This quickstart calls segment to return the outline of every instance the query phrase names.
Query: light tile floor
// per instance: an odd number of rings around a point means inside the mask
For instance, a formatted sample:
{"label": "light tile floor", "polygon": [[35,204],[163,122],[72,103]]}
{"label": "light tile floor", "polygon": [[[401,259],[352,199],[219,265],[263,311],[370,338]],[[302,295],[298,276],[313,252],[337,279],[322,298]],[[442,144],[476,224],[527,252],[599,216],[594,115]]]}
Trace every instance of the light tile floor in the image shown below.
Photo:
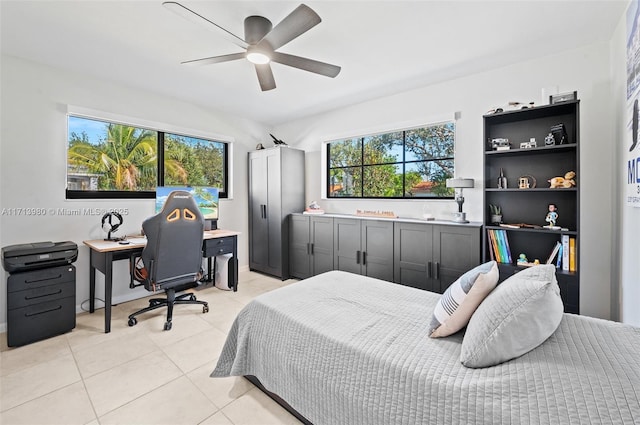
{"label": "light tile floor", "polygon": [[296,282],[292,280],[284,281],[252,272],[240,272],[238,292],[223,291],[209,285],[195,289],[196,297],[209,302],[210,312],[203,315],[201,306],[181,305],[175,307],[172,330],[163,331],[166,309],[161,309],[141,315],[136,326],[127,326],[127,315],[148,304],[148,298],[127,302],[113,307],[110,334],[104,334],[104,313],[102,309],[93,314],[85,313],[77,315],[76,328],[65,334],[17,348],[7,348],[6,334],[0,334],[0,424],[205,424],[209,425],[274,424],[300,424],[298,420],[242,377],[210,378],[230,327],[238,312],[257,295]]}

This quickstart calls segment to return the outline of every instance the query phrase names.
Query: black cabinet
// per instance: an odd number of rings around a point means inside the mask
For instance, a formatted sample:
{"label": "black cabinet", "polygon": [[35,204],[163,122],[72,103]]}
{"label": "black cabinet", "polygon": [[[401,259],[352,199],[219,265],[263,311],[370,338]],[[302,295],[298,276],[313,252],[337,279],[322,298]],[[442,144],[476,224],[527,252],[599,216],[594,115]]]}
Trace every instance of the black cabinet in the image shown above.
{"label": "black cabinet", "polygon": [[7,338],[8,346],[20,346],[67,332],[75,327],[75,307],[76,269],[72,264],[44,269],[10,274],[7,280]]}
{"label": "black cabinet", "polygon": [[334,266],[335,270],[341,270],[389,281],[393,281],[393,221],[372,220],[364,219],[335,218],[334,223]]}
{"label": "black cabinet", "polygon": [[[579,233],[580,188],[579,151],[580,146],[579,123],[579,100],[515,111],[493,114],[484,116],[484,184],[485,226],[488,231],[504,229],[511,254],[511,262],[500,264],[500,276],[501,280],[523,269],[517,263],[518,255],[524,254],[530,263],[537,259],[542,263],[546,262],[557,242],[562,241],[563,237],[574,239],[575,271],[557,268],[557,275],[566,312],[579,313]],[[550,180],[555,177],[564,177],[568,171],[576,172],[575,186],[551,188]],[[558,214],[557,229],[550,229],[545,219],[548,211],[549,204],[555,204]],[[489,233],[483,234],[483,257],[486,262],[493,257]],[[508,139],[512,147],[507,150],[492,150],[491,139]],[[567,133],[564,139],[556,134],[553,142],[545,145],[545,139],[560,123]],[[493,222],[489,205],[500,206],[502,215],[502,226]],[[499,186],[498,182],[501,172],[506,176],[507,182],[506,188]],[[536,147],[521,148],[521,143],[528,142],[535,137]]]}
{"label": "black cabinet", "polygon": [[474,226],[444,225],[396,222],[394,230],[394,282],[442,294],[454,281],[467,271],[479,264],[481,259],[480,248],[480,227]]}
{"label": "black cabinet", "polygon": [[207,258],[208,271],[207,272],[207,280],[210,281],[214,280],[214,263],[215,257],[227,254],[231,254],[230,263],[227,269],[227,279],[226,286],[233,289],[236,292],[238,288],[238,270],[237,235],[231,235],[222,237],[203,239],[203,257]]}
{"label": "black cabinet", "polygon": [[249,269],[279,277],[284,280],[288,278],[289,267],[288,230],[287,217],[294,212],[304,211],[304,151],[286,147],[276,147],[250,152],[248,153],[249,184]]}
{"label": "black cabinet", "polygon": [[290,276],[302,279],[328,271],[333,270],[334,261],[333,250],[333,218],[320,215],[318,216],[299,214],[291,214],[289,225],[289,250],[290,254],[289,265]]}

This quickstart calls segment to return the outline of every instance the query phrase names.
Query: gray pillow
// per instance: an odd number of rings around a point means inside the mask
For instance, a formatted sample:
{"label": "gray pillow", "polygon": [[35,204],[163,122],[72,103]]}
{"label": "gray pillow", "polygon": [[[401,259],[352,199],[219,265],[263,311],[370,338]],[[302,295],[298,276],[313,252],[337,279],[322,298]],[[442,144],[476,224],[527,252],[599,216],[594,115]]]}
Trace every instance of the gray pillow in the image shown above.
{"label": "gray pillow", "polygon": [[499,273],[496,261],[490,262],[480,265],[468,271],[447,288],[435,307],[429,329],[429,336],[433,338],[449,336],[466,326],[477,307],[496,286],[499,278]]}
{"label": "gray pillow", "polygon": [[497,287],[480,305],[470,319],[461,347],[461,361],[464,366],[475,368],[492,366],[518,357],[537,347],[556,331],[563,316],[563,306],[556,278],[554,265],[538,265],[514,274]]}

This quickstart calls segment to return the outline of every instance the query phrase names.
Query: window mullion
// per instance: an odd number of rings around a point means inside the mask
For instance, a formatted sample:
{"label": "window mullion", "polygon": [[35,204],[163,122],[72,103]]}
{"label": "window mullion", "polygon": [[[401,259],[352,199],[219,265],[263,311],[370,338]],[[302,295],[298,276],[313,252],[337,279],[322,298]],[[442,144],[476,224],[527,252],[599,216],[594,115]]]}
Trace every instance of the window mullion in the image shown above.
{"label": "window mullion", "polygon": [[164,159],[165,137],[165,133],[162,131],[158,131],[157,134],[158,145],[157,146],[157,167],[158,171],[157,180],[157,186],[164,186]]}

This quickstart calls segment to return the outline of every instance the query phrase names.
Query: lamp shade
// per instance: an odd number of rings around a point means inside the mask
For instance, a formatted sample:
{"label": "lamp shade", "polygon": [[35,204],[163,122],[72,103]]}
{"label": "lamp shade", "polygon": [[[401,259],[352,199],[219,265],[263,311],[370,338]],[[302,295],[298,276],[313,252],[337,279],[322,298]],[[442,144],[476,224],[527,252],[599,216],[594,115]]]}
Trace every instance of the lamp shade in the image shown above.
{"label": "lamp shade", "polygon": [[453,178],[451,179],[447,179],[446,182],[446,187],[451,188],[473,188],[474,186],[474,179],[466,178]]}

